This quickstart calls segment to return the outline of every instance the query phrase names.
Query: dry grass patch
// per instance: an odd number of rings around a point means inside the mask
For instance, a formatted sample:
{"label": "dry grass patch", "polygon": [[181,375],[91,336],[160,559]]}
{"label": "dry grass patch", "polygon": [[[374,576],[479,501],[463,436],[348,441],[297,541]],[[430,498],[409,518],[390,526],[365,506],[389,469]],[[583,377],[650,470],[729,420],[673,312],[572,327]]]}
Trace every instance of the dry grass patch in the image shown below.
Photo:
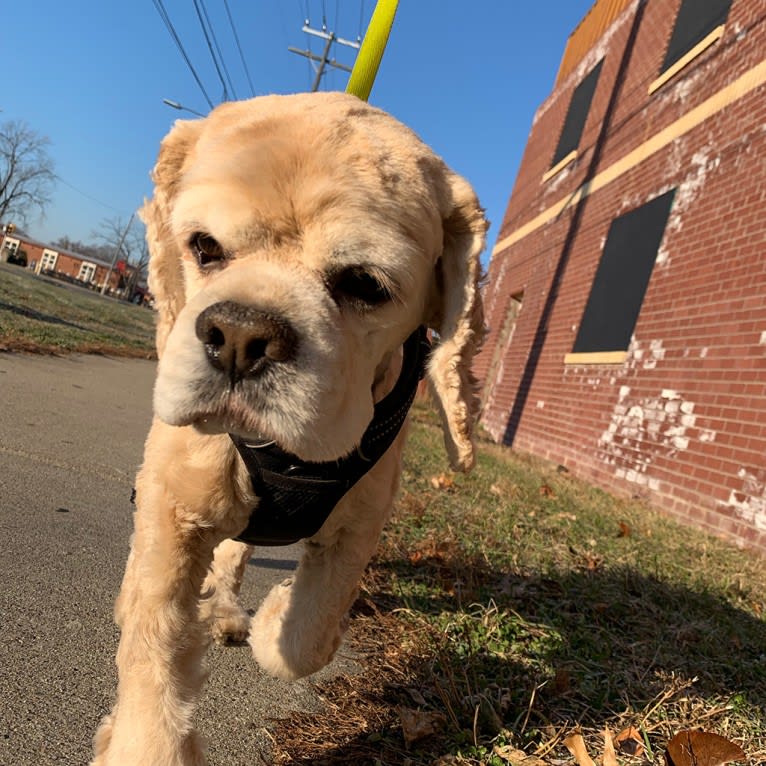
{"label": "dry grass patch", "polygon": [[441,437],[428,409],[417,408],[406,459],[403,492],[354,611],[350,642],[363,656],[364,673],[319,688],[328,705],[322,716],[304,715],[279,723],[278,743],[292,742],[274,755],[279,764],[511,764],[567,766],[576,762],[563,740],[579,731],[592,758],[601,764],[605,728],[614,736],[632,726],[639,733],[644,753],[638,758],[616,747],[617,764],[662,763],[667,742],[681,730],[698,728],[726,737],[742,747],[752,765],[766,762],[766,561],[659,516],[640,504],[616,499],[544,464],[485,444],[477,470],[469,476],[443,477]]}

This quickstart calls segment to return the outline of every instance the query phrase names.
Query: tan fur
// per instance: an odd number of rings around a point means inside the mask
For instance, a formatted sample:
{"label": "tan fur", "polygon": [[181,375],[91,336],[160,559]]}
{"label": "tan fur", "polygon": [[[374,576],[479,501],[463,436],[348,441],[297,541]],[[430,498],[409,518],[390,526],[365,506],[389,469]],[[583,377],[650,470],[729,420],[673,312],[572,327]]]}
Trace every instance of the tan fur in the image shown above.
{"label": "tan fur", "polygon": [[[236,598],[251,548],[233,541],[257,504],[246,472],[226,432],[272,439],[305,460],[335,460],[357,447],[377,402],[392,388],[399,374],[402,342],[423,322],[438,332],[439,342],[427,370],[444,419],[446,445],[454,467],[467,470],[474,462],[473,425],[478,409],[469,365],[484,332],[478,274],[486,223],[473,191],[407,129],[385,114],[344,94],[306,94],[222,105],[203,121],[179,122],[163,142],[154,172],[155,194],[143,209],[151,251],[150,284],[158,308],[157,343],[160,361],[155,392],[155,415],[137,482],[135,531],[115,615],[121,630],[117,703],[96,734],[94,766],[198,766],[205,763],[204,746],[190,723],[204,678],[203,659],[210,638],[241,640],[248,631],[254,656],[267,671],[287,679],[314,673],[331,660],[342,639],[361,576],[389,514],[398,487],[404,430],[374,468],[340,501],[320,531],[308,541],[296,575],[273,589],[250,622]],[[267,386],[257,378],[232,385],[209,362],[194,328],[199,313],[224,300],[282,317],[300,339],[291,365],[273,365]],[[394,300],[366,310],[335,301],[328,288],[333,274],[350,266],[364,266],[390,287]],[[194,232],[213,235],[227,251],[226,265],[201,271],[188,244]]]}

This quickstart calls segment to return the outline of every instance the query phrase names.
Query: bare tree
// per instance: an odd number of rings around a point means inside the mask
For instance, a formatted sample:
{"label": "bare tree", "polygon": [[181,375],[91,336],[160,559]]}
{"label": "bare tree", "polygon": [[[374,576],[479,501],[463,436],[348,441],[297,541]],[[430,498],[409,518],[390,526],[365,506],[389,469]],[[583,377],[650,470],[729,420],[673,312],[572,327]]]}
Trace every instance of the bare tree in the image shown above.
{"label": "bare tree", "polygon": [[55,180],[54,164],[48,152],[49,139],[38,134],[22,121],[9,121],[0,125],[0,222],[10,222],[12,218],[26,224],[32,209],[37,208],[42,215],[48,203]]}
{"label": "bare tree", "polygon": [[99,249],[108,251],[108,257],[103,259],[115,263],[123,259],[131,268],[121,271],[121,284],[124,288],[129,299],[133,296],[141,278],[145,276],[149,255],[145,237],[145,230],[135,216],[127,223],[120,217],[102,219],[98,229],[91,235],[101,243]]}
{"label": "bare tree", "polygon": [[[91,235],[93,239],[100,243],[103,251],[109,255],[105,260],[124,260],[128,263],[132,258],[132,250],[135,245],[135,239],[131,235],[135,227],[133,219],[127,222],[121,217],[115,217],[102,219],[97,230],[93,231]],[[130,231],[126,232],[127,226],[130,226]],[[117,253],[117,258],[115,259],[115,253]]]}
{"label": "bare tree", "polygon": [[90,258],[105,261],[111,261],[114,254],[114,245],[102,244],[86,243],[79,240],[75,240],[65,235],[53,240],[52,245]]}

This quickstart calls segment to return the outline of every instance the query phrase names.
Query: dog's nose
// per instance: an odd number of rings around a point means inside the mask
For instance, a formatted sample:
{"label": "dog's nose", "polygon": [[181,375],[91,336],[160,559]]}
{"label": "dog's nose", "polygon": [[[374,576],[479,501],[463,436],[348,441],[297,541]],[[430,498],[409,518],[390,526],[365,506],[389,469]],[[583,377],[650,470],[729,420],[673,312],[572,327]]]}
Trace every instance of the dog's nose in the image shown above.
{"label": "dog's nose", "polygon": [[233,383],[245,378],[257,376],[270,362],[285,362],[295,358],[298,342],[297,334],[288,321],[281,317],[230,301],[226,301],[211,305],[198,315],[195,327],[197,337],[203,343],[207,357],[212,366],[225,372]]}

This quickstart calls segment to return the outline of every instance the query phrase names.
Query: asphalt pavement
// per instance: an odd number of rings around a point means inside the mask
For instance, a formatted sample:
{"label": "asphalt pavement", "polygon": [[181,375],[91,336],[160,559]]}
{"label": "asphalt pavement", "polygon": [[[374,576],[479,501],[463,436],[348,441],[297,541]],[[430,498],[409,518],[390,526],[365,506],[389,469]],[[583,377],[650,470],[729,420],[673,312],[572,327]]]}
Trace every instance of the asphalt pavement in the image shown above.
{"label": "asphalt pavement", "polygon": [[[122,575],[132,523],[129,496],[150,420],[151,391],[155,368],[154,362],[88,356],[52,357],[0,354],[0,766],[37,766],[48,764],[86,764],[90,757],[91,739],[101,716],[110,710],[116,685],[115,654],[119,636],[111,613]],[[313,687],[316,681],[357,667],[343,647],[330,667],[310,679],[288,684],[269,678],[258,669],[247,647],[212,647],[208,657],[210,677],[197,717],[199,730],[208,738],[210,766],[242,766],[269,762],[272,721],[292,710],[321,710],[321,702]],[[257,549],[241,592],[245,607],[254,610],[269,588],[295,568],[300,547]]]}

